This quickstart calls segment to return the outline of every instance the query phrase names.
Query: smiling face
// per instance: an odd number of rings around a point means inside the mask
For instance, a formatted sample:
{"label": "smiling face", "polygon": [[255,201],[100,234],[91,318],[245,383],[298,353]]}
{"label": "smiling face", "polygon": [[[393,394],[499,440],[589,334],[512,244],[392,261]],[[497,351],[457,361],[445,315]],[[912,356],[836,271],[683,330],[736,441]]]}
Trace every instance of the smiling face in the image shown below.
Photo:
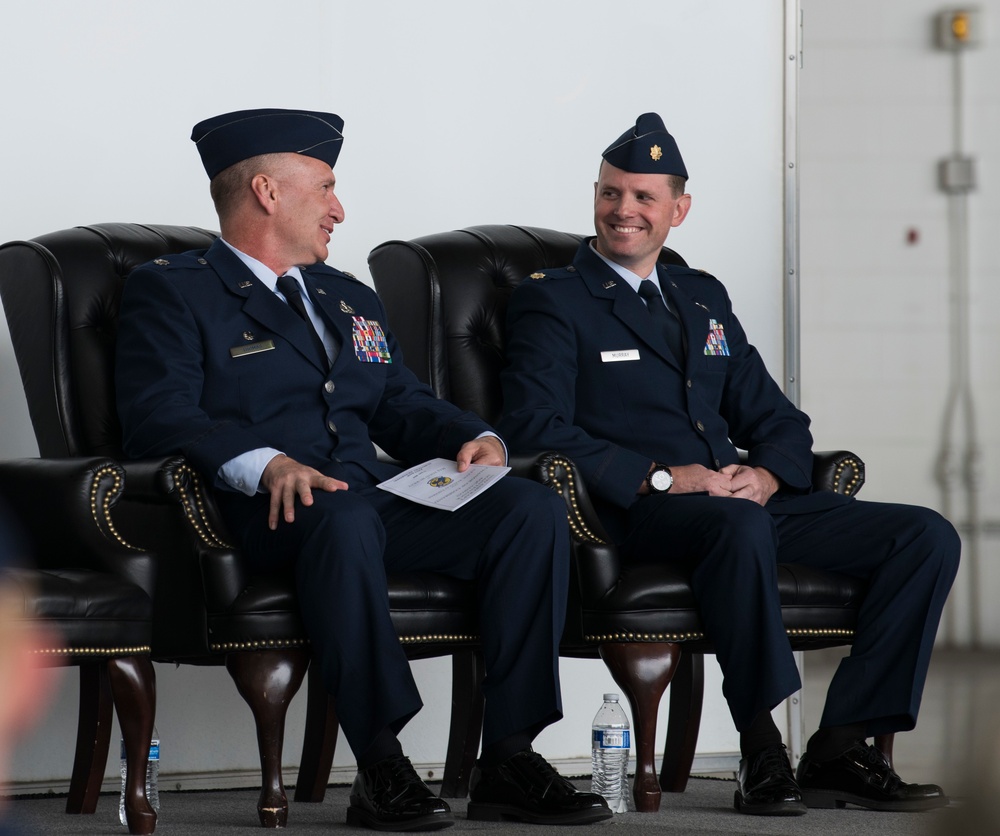
{"label": "smiling face", "polygon": [[272,177],[275,203],[274,223],[283,258],[289,265],[306,266],[326,260],[329,254],[329,244],[335,225],[343,221],[345,216],[344,209],[334,191],[336,179],[329,165],[321,160],[305,155],[287,154]]}
{"label": "smiling face", "polygon": [[641,174],[626,172],[604,161],[601,166],[599,179],[595,186],[594,223],[597,237],[596,248],[602,255],[643,277],[648,276],[653,269],[671,227],[680,226],[690,208],[690,194],[675,195],[670,176],[662,174]]}

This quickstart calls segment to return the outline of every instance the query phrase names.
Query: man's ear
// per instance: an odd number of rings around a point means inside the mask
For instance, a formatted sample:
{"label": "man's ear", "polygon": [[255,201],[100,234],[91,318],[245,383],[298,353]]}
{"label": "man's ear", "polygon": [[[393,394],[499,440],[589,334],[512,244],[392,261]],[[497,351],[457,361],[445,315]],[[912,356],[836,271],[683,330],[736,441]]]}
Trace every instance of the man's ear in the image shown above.
{"label": "man's ear", "polygon": [[683,222],[691,208],[691,201],[692,199],[690,194],[684,193],[677,201],[674,212],[674,216],[671,223],[671,227],[677,227]]}
{"label": "man's ear", "polygon": [[260,173],[251,178],[251,188],[260,206],[269,214],[273,214],[276,208],[276,185],[273,179],[266,174]]}

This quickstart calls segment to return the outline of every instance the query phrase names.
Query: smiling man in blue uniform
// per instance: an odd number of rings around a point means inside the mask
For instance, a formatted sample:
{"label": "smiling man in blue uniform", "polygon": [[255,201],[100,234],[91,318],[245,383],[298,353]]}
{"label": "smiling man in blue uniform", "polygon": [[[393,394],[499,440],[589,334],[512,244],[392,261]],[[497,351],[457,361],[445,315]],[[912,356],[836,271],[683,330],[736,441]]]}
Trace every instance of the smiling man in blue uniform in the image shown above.
{"label": "smiling man in blue uniform", "polygon": [[555,494],[538,484],[508,476],[453,514],[411,503],[375,487],[400,469],[377,458],[375,446],[410,464],[441,456],[457,460],[460,471],[472,464],[503,465],[507,454],[497,435],[477,416],[439,400],[406,369],[377,294],[354,277],[324,265],[334,228],[345,219],[333,171],[342,143],[343,120],[331,113],[270,109],[223,114],[198,124],[193,131],[219,217],[222,236],[207,251],[165,256],[135,269],[126,283],[121,306],[116,383],[126,452],[133,457],[183,453],[215,488],[222,514],[253,568],[293,572],[305,627],[358,765],[347,822],[382,830],[437,829],[454,822],[447,804],[430,793],[402,752],[397,734],[422,705],[390,617],[386,572],[433,571],[477,581],[486,672],[483,750],[473,773],[469,817],[559,824],[597,821],[612,816],[601,797],[577,790],[529,747],[536,734],[561,716],[557,650],[565,614],[569,548],[564,506]]}
{"label": "smiling man in blue uniform", "polygon": [[[721,282],[702,271],[656,263],[669,231],[684,222],[692,205],[685,188],[688,175],[676,143],[657,114],[646,113],[605,150],[594,194],[595,238],[583,242],[571,266],[534,274],[513,292],[508,311],[507,367],[503,375],[504,415],[498,428],[517,453],[556,449],[576,461],[608,532],[620,545],[626,560],[672,560],[690,564],[693,590],[724,674],[723,689],[742,742],[735,807],[750,814],[797,815],[812,807],[857,805],[884,810],[925,810],[948,803],[939,786],[904,783],[865,738],[914,728],[938,620],[958,567],[960,544],[954,528],[937,513],[920,507],[861,502],[811,488],[812,458],[809,419],[785,397],[745,334]],[[770,711],[801,684],[781,618],[776,579],[776,564],[797,562],[869,579],[869,590],[859,616],[855,643],[832,681],[821,722],[794,776]]]}

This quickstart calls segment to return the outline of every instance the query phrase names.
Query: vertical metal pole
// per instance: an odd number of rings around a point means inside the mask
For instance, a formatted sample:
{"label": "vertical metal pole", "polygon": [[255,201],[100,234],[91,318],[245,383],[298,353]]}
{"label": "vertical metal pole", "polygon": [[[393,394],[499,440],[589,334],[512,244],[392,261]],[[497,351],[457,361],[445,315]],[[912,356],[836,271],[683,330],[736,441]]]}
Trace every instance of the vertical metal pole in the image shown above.
{"label": "vertical metal pole", "polygon": [[[783,159],[784,181],[784,238],[783,279],[784,391],[795,406],[800,404],[800,356],[799,229],[798,129],[797,122],[798,94],[798,76],[802,63],[802,33],[803,21],[800,0],[784,0],[784,150]],[[804,749],[804,734],[803,691],[801,690],[786,700],[788,741],[793,767],[799,762]],[[804,654],[800,651],[793,654],[801,676],[804,676]]]}

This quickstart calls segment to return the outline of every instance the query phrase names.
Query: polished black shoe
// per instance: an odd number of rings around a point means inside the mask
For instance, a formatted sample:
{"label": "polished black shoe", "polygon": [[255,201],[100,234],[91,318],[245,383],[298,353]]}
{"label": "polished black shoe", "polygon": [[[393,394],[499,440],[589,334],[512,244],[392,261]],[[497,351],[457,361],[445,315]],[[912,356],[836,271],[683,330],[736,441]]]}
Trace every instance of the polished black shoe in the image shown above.
{"label": "polished black shoe", "polygon": [[395,755],[359,772],[353,783],[347,815],[347,824],[355,826],[362,826],[377,830],[396,831],[433,830],[452,826],[454,819],[447,803],[433,794],[416,773],[407,757]]}
{"label": "polished black shoe", "polygon": [[734,807],[745,814],[780,816],[802,815],[808,811],[795,780],[784,745],[775,744],[762,750],[754,756],[741,759],[737,779],[737,788],[734,798]]}
{"label": "polished black shoe", "polygon": [[901,812],[926,810],[947,806],[949,800],[940,787],[932,784],[911,784],[903,782],[895,772],[882,752],[863,741],[859,742],[833,760],[818,761],[805,754],[799,764],[797,774],[805,803],[811,808],[835,808],[851,804],[876,810]]}
{"label": "polished black shoe", "polygon": [[579,791],[564,778],[541,756],[529,748],[512,756],[495,767],[483,768],[475,767],[470,778],[470,801],[466,812],[469,819],[492,821],[517,821],[540,824],[561,825],[587,824],[611,818],[613,814],[602,796]]}

